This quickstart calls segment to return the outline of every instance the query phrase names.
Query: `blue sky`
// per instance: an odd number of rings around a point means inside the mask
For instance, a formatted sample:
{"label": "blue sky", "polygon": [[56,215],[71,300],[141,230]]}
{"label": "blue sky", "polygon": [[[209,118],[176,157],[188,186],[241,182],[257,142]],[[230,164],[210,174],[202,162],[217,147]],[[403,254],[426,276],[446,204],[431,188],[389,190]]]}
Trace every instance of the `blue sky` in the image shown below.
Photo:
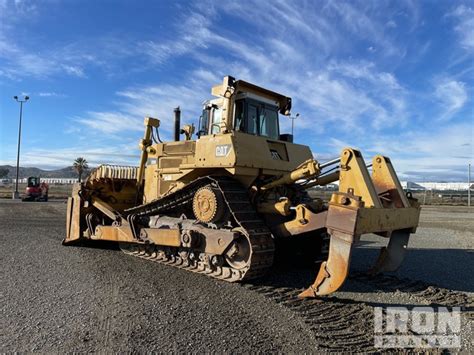
{"label": "blue sky", "polygon": [[[474,6],[473,1],[289,1],[122,1],[116,0],[52,1],[0,0],[0,164],[15,164],[19,108],[12,95],[28,94],[31,98],[24,108],[21,165],[54,168],[70,165],[74,157],[83,156],[93,165],[101,163],[136,164],[138,160],[138,143],[143,131],[143,117],[148,115],[162,119],[161,138],[169,138],[174,106],[182,106],[184,122],[198,122],[202,101],[210,97],[210,88],[228,74],[278,91],[293,98],[293,113],[301,113],[295,124],[296,141],[309,145],[320,161],[337,156],[345,145],[360,148],[367,160],[379,152],[390,156],[401,178],[413,180],[464,181],[474,154],[474,105],[472,96],[474,83]],[[290,131],[290,121],[283,116],[282,130]]]}

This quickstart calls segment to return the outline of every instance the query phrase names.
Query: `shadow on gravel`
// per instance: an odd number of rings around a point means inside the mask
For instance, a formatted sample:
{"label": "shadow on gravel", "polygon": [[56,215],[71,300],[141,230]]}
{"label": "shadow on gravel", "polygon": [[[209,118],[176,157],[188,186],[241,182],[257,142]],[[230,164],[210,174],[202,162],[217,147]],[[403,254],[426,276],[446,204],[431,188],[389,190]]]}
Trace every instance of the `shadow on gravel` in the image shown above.
{"label": "shadow on gravel", "polygon": [[115,250],[120,251],[120,249],[118,243],[114,242],[105,241],[97,240],[91,241],[93,240],[84,240],[78,243],[63,245],[65,247],[78,247],[85,248],[100,249]]}
{"label": "shadow on gravel", "polygon": [[[474,292],[474,280],[473,273],[469,270],[474,270],[474,261],[470,252],[463,249],[410,249],[401,267],[397,272],[384,274],[390,278],[400,280],[406,283],[415,282],[422,284],[426,287],[433,286],[443,287],[453,291]],[[266,277],[249,282],[254,285],[290,288],[297,290],[303,290],[313,283],[320,267],[320,263],[316,263],[312,266],[304,266],[286,261],[275,265]],[[371,278],[365,274],[377,257],[380,249],[363,247],[355,249],[351,264],[351,273],[340,291],[364,293],[372,293],[380,290],[378,277]],[[364,287],[365,280],[372,285],[370,287]],[[368,242],[363,244],[368,245],[373,243]],[[364,275],[364,280],[359,275]],[[352,281],[357,278],[357,282]]]}
{"label": "shadow on gravel", "polygon": [[[474,260],[472,250],[464,249],[445,249],[409,248],[406,256],[399,270],[393,273],[388,273],[388,275],[393,275],[399,278],[415,280],[420,280],[425,283],[445,288],[454,291],[467,292],[474,293]],[[365,272],[377,258],[380,249],[366,248],[356,248],[351,263],[351,274]]]}

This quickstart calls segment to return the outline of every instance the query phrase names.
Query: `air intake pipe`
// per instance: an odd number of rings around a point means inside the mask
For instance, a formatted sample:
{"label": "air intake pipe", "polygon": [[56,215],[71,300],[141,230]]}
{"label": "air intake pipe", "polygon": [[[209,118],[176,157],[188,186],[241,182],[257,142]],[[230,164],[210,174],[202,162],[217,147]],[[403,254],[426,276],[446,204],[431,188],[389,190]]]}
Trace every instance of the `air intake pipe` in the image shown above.
{"label": "air intake pipe", "polygon": [[174,139],[175,141],[179,141],[180,139],[180,125],[181,111],[179,105],[178,107],[174,109]]}

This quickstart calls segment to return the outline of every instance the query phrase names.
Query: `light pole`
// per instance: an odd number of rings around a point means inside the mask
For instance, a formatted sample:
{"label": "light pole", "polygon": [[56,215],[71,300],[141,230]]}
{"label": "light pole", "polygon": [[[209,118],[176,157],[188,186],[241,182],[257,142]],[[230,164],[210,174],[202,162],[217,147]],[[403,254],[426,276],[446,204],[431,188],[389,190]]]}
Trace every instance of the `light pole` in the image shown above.
{"label": "light pole", "polygon": [[22,116],[22,111],[23,103],[24,103],[29,100],[29,96],[24,96],[23,100],[18,98],[18,96],[14,96],[13,98],[18,102],[20,103],[20,113],[19,124],[18,145],[17,158],[16,175],[15,190],[13,194],[12,199],[18,199],[19,197],[18,187],[19,173],[19,164],[20,150],[21,136]]}
{"label": "light pole", "polygon": [[292,120],[291,133],[291,134],[294,138],[294,120],[298,118],[299,117],[299,113],[297,113],[296,116],[292,116],[288,117]]}
{"label": "light pole", "polygon": [[471,164],[468,164],[468,207],[472,206],[471,205]]}

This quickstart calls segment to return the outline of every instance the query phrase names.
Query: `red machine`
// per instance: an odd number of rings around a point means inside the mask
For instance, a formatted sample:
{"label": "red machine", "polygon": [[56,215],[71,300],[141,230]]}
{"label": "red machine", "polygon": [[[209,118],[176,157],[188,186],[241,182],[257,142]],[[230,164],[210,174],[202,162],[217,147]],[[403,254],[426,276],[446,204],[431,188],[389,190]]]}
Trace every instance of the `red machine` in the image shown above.
{"label": "red machine", "polygon": [[48,201],[48,194],[49,186],[46,182],[41,182],[39,177],[29,177],[27,181],[26,196],[21,200],[26,201]]}

